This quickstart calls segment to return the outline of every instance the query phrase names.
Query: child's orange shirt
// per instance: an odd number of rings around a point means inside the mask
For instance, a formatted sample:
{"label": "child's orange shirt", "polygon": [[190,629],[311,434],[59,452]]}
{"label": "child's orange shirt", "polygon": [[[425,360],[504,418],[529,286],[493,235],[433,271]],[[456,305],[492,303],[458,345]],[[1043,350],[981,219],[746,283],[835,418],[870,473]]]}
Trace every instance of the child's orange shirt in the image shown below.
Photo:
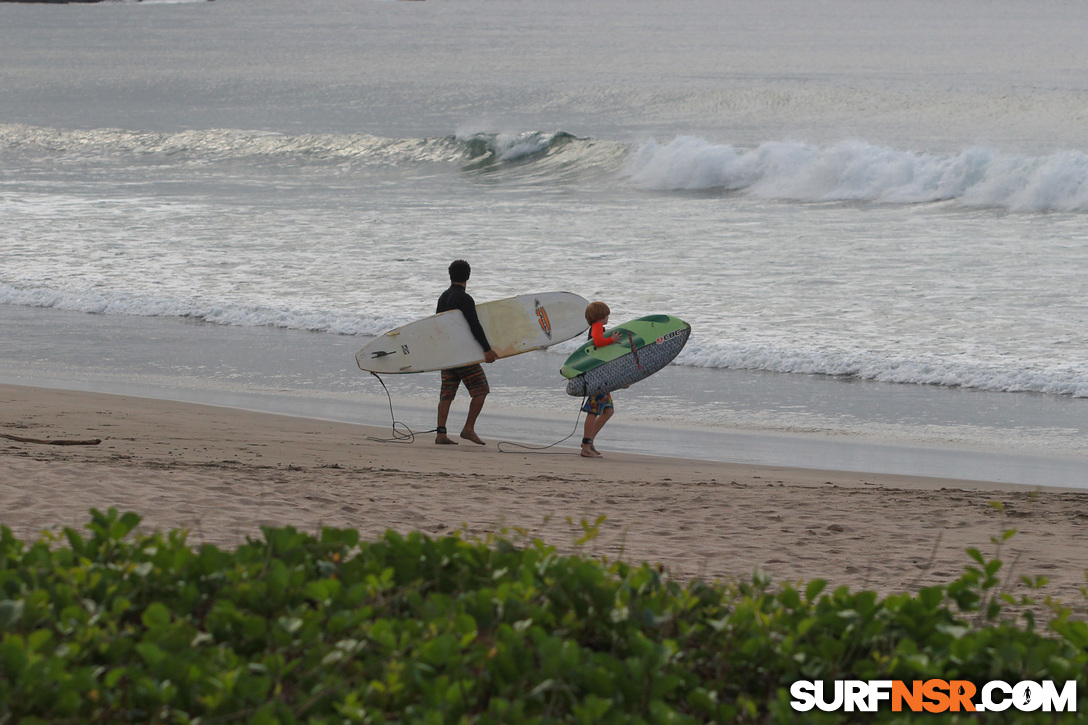
{"label": "child's orange shirt", "polygon": [[604,337],[604,326],[602,322],[598,321],[591,324],[590,331],[590,336],[594,344],[598,348],[613,344],[616,341],[609,337]]}

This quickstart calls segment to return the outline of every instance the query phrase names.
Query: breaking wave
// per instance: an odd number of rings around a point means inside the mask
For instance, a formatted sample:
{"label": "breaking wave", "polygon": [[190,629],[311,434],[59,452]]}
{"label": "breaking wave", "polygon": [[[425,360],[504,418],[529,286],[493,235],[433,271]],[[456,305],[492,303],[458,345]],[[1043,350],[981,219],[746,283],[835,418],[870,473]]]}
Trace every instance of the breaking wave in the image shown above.
{"label": "breaking wave", "polygon": [[646,143],[632,155],[626,174],[637,187],[657,191],[721,190],[746,194],[756,198],[809,202],[846,201],[905,204],[953,201],[965,207],[989,207],[1021,212],[1063,211],[1080,212],[1088,210],[1088,155],[1079,151],[1068,151],[1043,157],[1016,156],[978,147],[947,155],[892,149],[849,140],[827,148],[792,142],[768,142],[747,151],[693,137],[679,137],[666,144]]}
{"label": "breaking wave", "polygon": [[769,141],[748,150],[684,135],[664,144],[652,141],[639,145],[578,137],[565,131],[508,133],[463,132],[441,137],[397,139],[364,134],[284,134],[258,131],[202,130],[156,133],[112,129],[66,130],[9,124],[0,126],[0,154],[58,157],[90,163],[120,158],[159,158],[195,164],[235,160],[289,164],[339,164],[386,167],[437,164],[450,166],[471,176],[488,175],[522,179],[530,175],[537,184],[575,180],[615,184],[622,180],[643,191],[723,191],[762,199],[803,202],[867,202],[887,204],[953,203],[966,208],[993,208],[1019,212],[1088,212],[1088,153],[1070,150],[1045,156],[1022,156],[985,148],[970,148],[951,154],[895,149],[852,140],[825,147],[787,141]]}
{"label": "breaking wave", "polygon": [[286,163],[352,163],[388,166],[431,163],[450,164],[467,171],[490,170],[533,162],[544,162],[562,153],[569,163],[591,167],[602,160],[624,158],[626,146],[578,138],[566,132],[484,133],[457,134],[433,138],[392,139],[366,134],[310,134],[288,135],[270,132],[230,130],[195,130],[163,133],[141,132],[118,129],[67,130],[0,123],[0,152],[67,158],[93,162],[115,157],[168,158],[173,161],[213,162],[234,160],[279,161]]}

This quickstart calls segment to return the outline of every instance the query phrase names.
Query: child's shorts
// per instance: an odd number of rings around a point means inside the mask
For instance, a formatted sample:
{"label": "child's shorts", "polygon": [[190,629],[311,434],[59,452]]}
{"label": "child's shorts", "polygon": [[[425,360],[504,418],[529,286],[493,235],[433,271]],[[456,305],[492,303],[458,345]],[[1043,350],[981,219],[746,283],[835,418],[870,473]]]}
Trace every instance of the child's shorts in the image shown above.
{"label": "child's shorts", "polygon": [[588,397],[581,410],[589,415],[601,415],[605,410],[614,409],[613,401],[609,392],[602,395],[593,395]]}

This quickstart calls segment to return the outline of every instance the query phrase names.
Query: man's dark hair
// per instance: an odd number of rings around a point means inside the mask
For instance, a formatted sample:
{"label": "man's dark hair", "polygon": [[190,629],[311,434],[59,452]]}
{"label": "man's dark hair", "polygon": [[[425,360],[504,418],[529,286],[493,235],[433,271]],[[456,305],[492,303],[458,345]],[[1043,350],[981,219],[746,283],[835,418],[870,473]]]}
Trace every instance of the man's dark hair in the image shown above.
{"label": "man's dark hair", "polygon": [[471,272],[471,268],[468,262],[464,260],[457,260],[450,264],[448,269],[451,282],[458,283],[465,283],[469,280]]}

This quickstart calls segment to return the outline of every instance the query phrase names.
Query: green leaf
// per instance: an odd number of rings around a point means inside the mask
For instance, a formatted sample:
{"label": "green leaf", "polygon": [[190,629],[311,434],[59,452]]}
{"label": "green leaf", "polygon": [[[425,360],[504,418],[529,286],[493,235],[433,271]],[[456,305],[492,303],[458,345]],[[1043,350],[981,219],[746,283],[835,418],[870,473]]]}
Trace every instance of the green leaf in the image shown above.
{"label": "green leaf", "polygon": [[14,628],[22,618],[24,610],[24,602],[21,600],[4,600],[0,601],[0,629],[5,630],[9,630]]}
{"label": "green leaf", "polygon": [[156,644],[148,642],[142,642],[136,645],[136,650],[144,662],[148,665],[155,667],[162,663],[167,657],[167,653]]}
{"label": "green leaf", "polygon": [[157,629],[169,626],[171,619],[171,614],[168,608],[160,602],[152,602],[145,610],[141,617],[142,624],[149,629]]}
{"label": "green leaf", "polygon": [[819,594],[824,591],[827,586],[827,581],[823,579],[814,579],[806,586],[805,593],[805,598],[810,602],[814,601]]}

